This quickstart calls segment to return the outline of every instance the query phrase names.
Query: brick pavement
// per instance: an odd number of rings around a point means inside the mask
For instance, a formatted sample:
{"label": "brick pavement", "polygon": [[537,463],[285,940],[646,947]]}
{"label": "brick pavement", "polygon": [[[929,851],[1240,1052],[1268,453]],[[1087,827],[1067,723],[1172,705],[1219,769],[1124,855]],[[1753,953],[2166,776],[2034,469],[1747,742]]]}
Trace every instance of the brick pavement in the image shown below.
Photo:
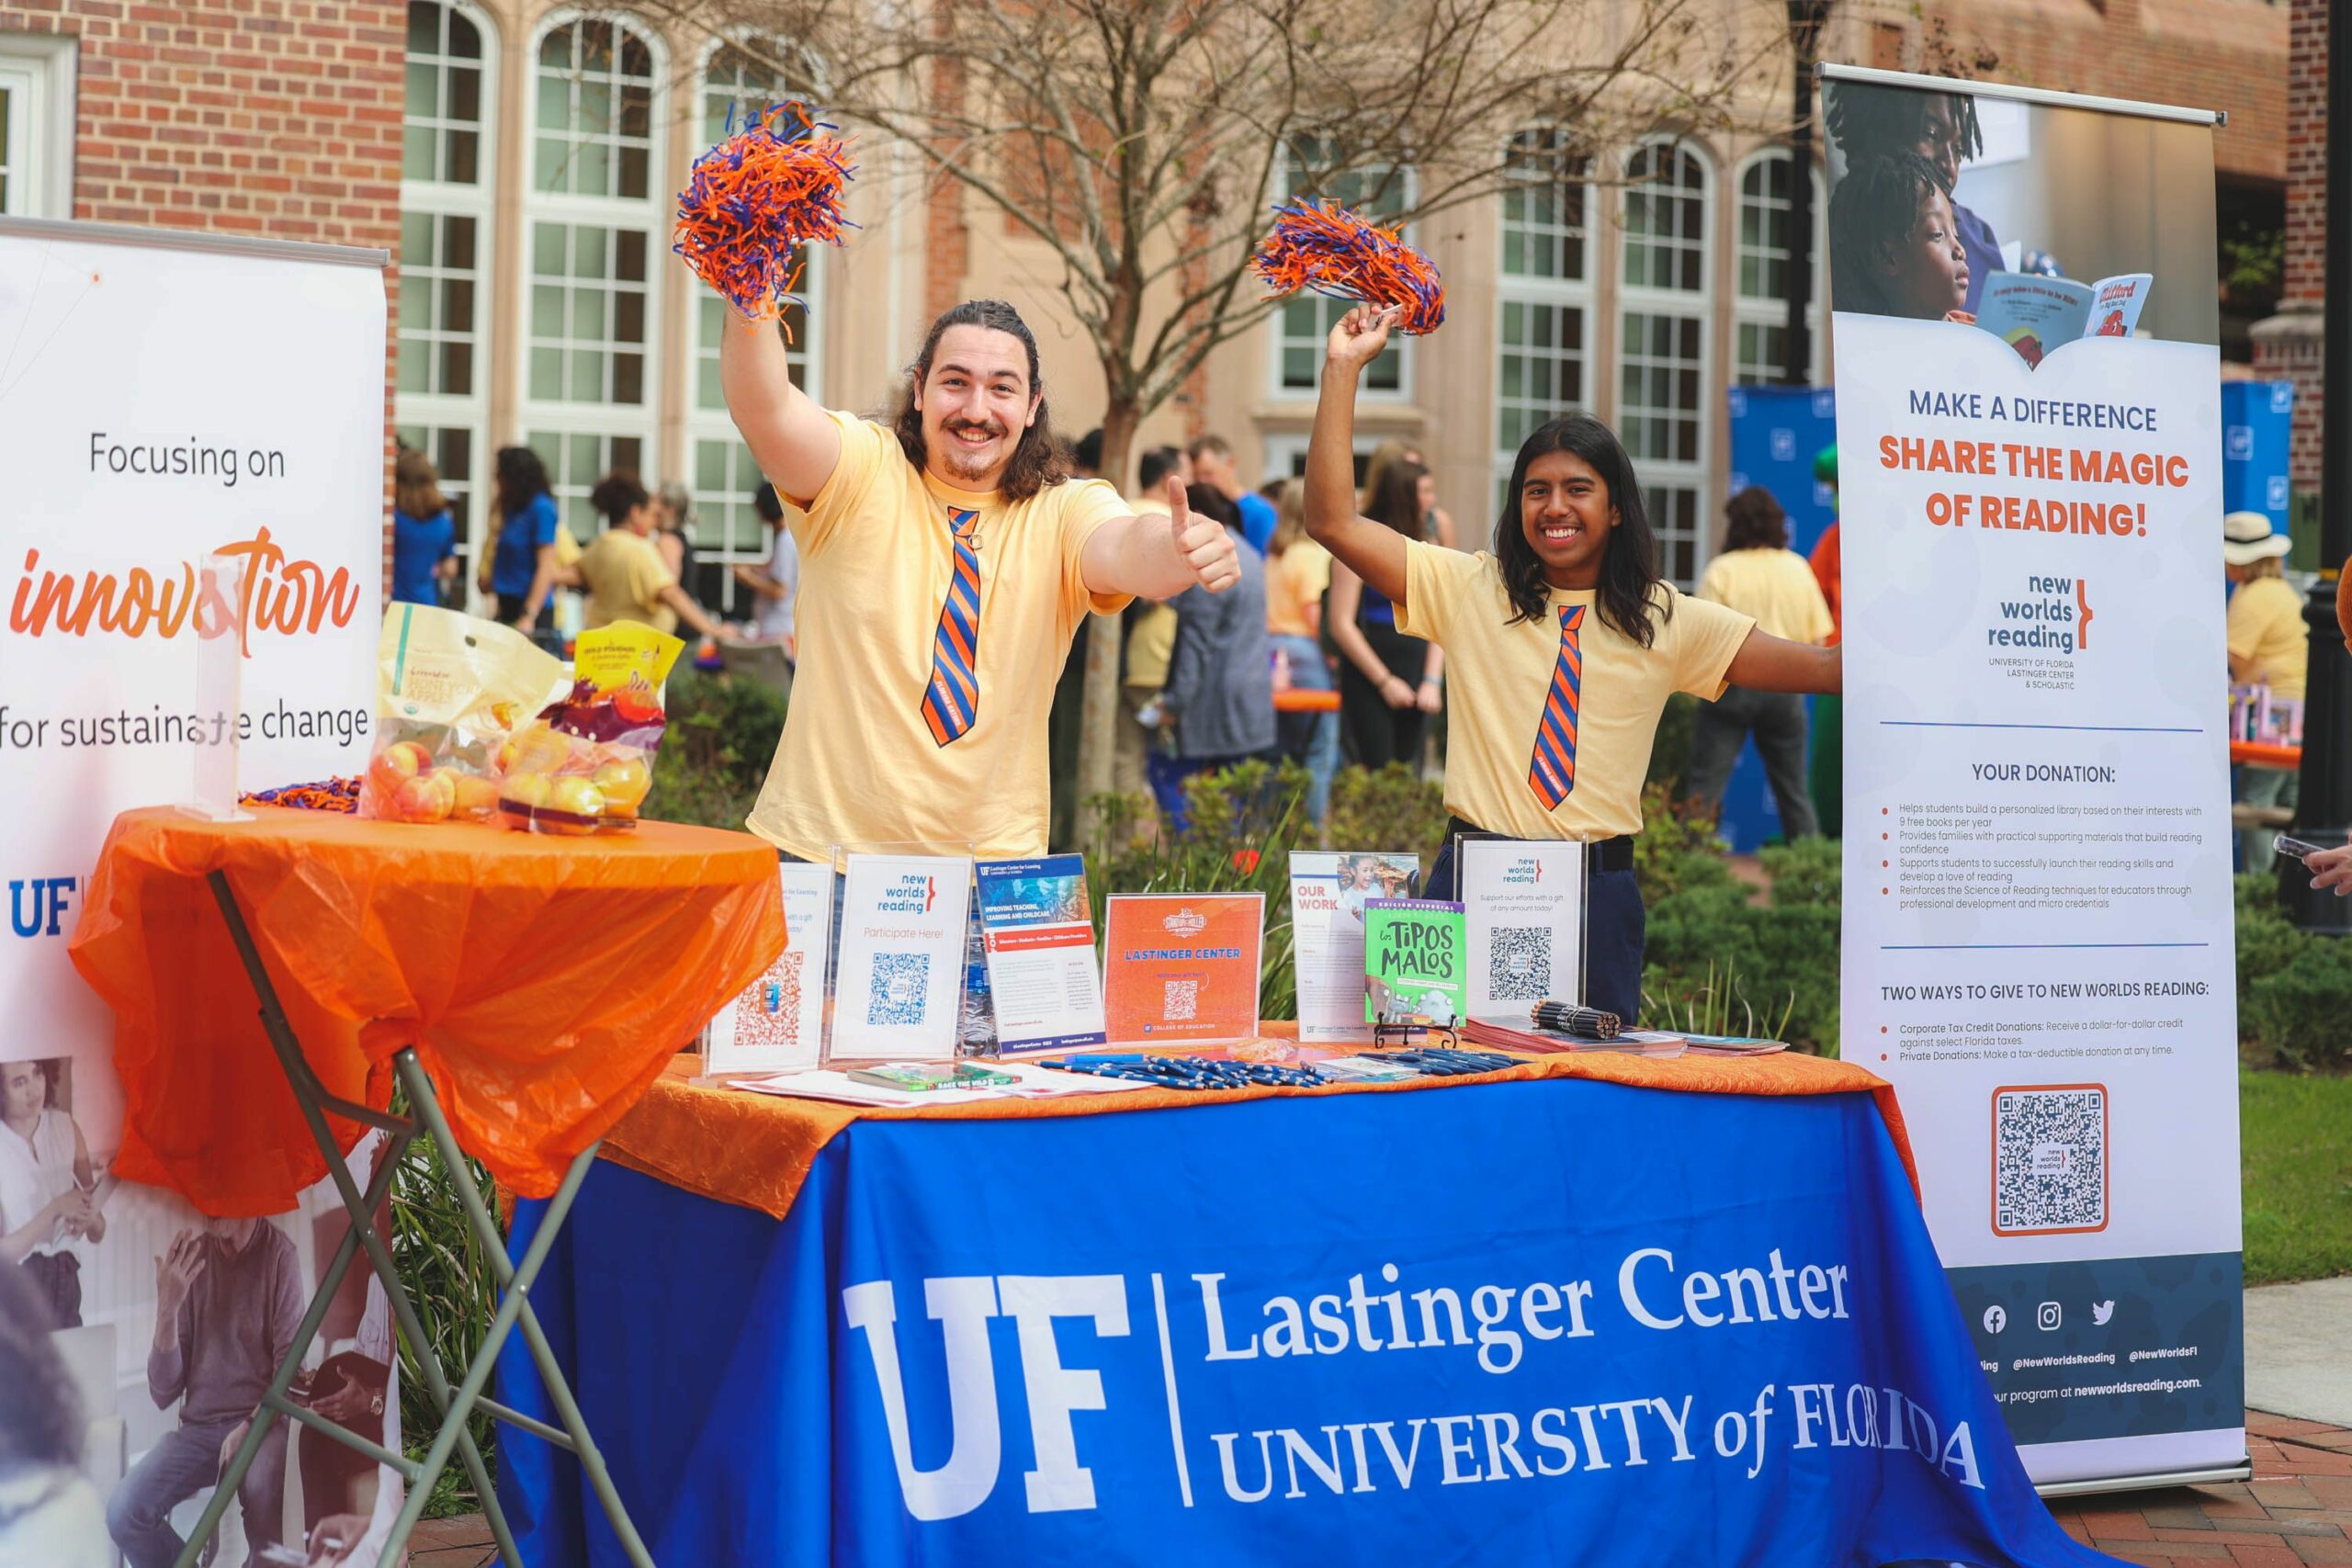
{"label": "brick pavement", "polygon": [[[2307,1564],[2352,1564],[2352,1430],[2248,1411],[2248,1444],[2256,1472],[2252,1483],[2053,1499],[2051,1510],[2070,1535],[2127,1562],[2145,1564],[2207,1562],[2245,1568],[2301,1568]],[[429,1523],[419,1529],[411,1568],[480,1568],[492,1558],[488,1533],[479,1515]]]}

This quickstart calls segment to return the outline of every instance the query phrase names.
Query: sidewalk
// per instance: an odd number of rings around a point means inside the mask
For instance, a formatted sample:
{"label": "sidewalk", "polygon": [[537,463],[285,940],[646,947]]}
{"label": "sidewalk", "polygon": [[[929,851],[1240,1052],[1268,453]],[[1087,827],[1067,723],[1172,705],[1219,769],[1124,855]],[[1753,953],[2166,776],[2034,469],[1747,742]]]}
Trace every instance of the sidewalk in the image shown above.
{"label": "sidewalk", "polygon": [[2128,1562],[2145,1564],[2204,1562],[2238,1564],[2240,1568],[2298,1568],[2303,1564],[2352,1564],[2352,1430],[2248,1410],[2246,1419],[2255,1475],[2252,1483],[2054,1499],[2052,1511],[2072,1536]]}
{"label": "sidewalk", "polygon": [[[2055,1499],[2051,1509],[2070,1535],[2128,1562],[2143,1564],[2207,1562],[2245,1568],[2300,1568],[2305,1564],[2352,1564],[2352,1430],[2248,1411],[2248,1446],[2256,1470],[2253,1483]],[[488,1532],[478,1514],[421,1526],[413,1547],[412,1568],[480,1568],[492,1558]]]}

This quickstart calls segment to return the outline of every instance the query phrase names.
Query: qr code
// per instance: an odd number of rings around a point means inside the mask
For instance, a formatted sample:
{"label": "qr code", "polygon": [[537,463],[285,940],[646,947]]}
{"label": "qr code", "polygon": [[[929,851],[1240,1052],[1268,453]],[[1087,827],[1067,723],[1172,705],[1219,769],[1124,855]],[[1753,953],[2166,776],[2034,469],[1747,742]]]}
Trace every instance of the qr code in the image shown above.
{"label": "qr code", "polygon": [[2109,1201],[2107,1090],[2098,1084],[1996,1089],[1994,1096],[1993,1231],[2005,1235],[2099,1230],[2107,1224]]}
{"label": "qr code", "polygon": [[931,956],[928,953],[881,953],[875,955],[869,987],[867,1021],[868,1026],[919,1026],[925,1021]]}
{"label": "qr code", "polygon": [[1164,980],[1164,1017],[1170,1021],[1191,1021],[1197,1017],[1199,977]]}
{"label": "qr code", "polygon": [[1494,999],[1536,1001],[1549,998],[1552,975],[1552,928],[1545,926],[1497,928],[1493,932],[1488,956],[1487,990]]}
{"label": "qr code", "polygon": [[802,968],[807,953],[794,950],[780,955],[765,975],[738,998],[734,1012],[734,1040],[741,1049],[784,1049],[795,1045],[799,1040],[802,995]]}

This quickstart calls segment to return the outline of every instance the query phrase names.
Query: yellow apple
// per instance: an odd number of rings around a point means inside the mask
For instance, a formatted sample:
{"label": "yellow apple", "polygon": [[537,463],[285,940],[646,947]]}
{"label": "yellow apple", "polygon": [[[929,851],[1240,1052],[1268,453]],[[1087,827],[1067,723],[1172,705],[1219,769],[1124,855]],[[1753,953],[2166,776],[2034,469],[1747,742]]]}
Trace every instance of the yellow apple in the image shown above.
{"label": "yellow apple", "polygon": [[650,790],[650,773],[642,757],[625,757],[606,762],[594,773],[593,779],[612,809],[632,812],[641,804]]}
{"label": "yellow apple", "polygon": [[483,818],[497,809],[500,796],[499,787],[490,779],[469,774],[458,774],[455,780],[455,815],[471,818]]}
{"label": "yellow apple", "polygon": [[551,773],[560,769],[571,756],[573,746],[571,739],[542,723],[522,733],[514,742],[515,753],[508,768],[528,773]]}
{"label": "yellow apple", "polygon": [[503,805],[534,810],[548,804],[552,782],[547,774],[534,773],[511,775],[503,781],[501,792]]}

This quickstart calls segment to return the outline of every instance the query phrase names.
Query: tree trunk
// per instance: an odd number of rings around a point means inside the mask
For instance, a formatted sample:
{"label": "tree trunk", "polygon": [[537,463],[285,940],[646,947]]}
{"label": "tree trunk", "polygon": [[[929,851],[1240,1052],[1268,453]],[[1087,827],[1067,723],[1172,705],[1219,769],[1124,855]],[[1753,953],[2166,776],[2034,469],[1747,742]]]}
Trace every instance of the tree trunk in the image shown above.
{"label": "tree trunk", "polygon": [[[1087,617],[1084,677],[1079,757],[1079,843],[1091,853],[1107,847],[1099,842],[1100,817],[1090,806],[1095,796],[1112,793],[1120,711],[1121,616],[1097,614]],[[1103,414],[1101,475],[1123,492],[1132,472],[1130,450],[1139,421],[1131,401],[1114,396]]]}

